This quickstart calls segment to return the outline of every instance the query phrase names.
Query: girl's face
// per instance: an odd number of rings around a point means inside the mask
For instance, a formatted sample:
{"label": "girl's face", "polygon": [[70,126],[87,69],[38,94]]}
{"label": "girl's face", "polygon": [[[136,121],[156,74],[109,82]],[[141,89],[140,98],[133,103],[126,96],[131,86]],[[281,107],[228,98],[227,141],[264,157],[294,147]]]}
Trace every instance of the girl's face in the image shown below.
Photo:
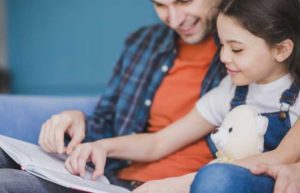
{"label": "girl's face", "polygon": [[246,85],[255,82],[260,84],[264,84],[275,80],[287,73],[285,65],[281,62],[277,62],[275,58],[276,50],[272,48],[261,38],[254,35],[239,25],[237,21],[232,18],[222,14],[220,14],[217,19],[217,28],[221,43],[221,61],[225,64],[227,69],[227,73],[232,77],[233,82],[237,85]]}

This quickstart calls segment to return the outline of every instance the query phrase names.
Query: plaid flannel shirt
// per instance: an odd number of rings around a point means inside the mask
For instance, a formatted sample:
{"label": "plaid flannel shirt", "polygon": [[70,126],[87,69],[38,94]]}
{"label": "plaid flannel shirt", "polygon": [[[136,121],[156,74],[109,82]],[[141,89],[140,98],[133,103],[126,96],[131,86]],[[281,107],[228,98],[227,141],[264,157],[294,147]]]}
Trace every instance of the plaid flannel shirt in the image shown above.
{"label": "plaid flannel shirt", "polygon": [[[114,69],[113,75],[108,84],[107,87],[95,109],[94,115],[86,120],[87,132],[86,141],[90,141],[108,137],[132,134],[146,131],[148,124],[149,113],[154,96],[164,77],[172,66],[176,57],[176,52],[177,48],[176,41],[178,37],[174,31],[162,24],[145,27],[140,29],[134,33],[126,40],[125,49]],[[212,88],[217,86],[226,73],[224,65],[220,63],[218,50],[212,62],[209,70],[202,84],[201,96]]]}

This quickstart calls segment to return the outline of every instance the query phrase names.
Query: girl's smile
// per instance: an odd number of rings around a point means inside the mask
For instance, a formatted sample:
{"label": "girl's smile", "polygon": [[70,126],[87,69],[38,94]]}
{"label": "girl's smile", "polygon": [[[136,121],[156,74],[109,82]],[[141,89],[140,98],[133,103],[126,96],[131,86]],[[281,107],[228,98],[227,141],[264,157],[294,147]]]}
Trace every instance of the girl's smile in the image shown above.
{"label": "girl's smile", "polygon": [[228,66],[229,65],[226,65],[227,73],[227,74],[231,76],[234,76],[242,71],[238,70],[237,70]]}

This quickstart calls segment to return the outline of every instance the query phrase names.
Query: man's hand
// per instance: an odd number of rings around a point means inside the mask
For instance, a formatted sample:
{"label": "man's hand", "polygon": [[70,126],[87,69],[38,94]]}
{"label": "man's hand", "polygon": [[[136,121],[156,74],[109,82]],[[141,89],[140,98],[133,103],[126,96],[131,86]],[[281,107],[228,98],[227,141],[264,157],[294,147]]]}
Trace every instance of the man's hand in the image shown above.
{"label": "man's hand", "polygon": [[190,191],[190,186],[192,182],[193,178],[195,174],[188,174],[188,175],[177,177],[168,178],[160,180],[155,180],[147,182],[136,189],[131,192],[133,193],[189,193]]}
{"label": "man's hand", "polygon": [[288,164],[290,165],[276,164],[271,165],[263,164],[259,164],[254,168],[250,171],[254,174],[260,175],[261,174],[265,174],[270,176],[275,179],[276,183],[275,181],[274,193],[300,193],[300,163],[296,163],[298,164]]}
{"label": "man's hand", "polygon": [[78,145],[70,155],[65,162],[65,166],[68,171],[74,175],[80,175],[82,178],[85,174],[85,169],[86,163],[90,161],[95,165],[95,169],[92,175],[92,180],[94,180],[98,177],[103,175],[106,161],[107,153],[105,149],[101,144],[101,140],[91,143],[85,143]]}
{"label": "man's hand", "polygon": [[[58,114],[54,115],[49,119],[42,125],[40,134],[39,139],[39,144],[44,151],[54,153],[58,153],[60,154],[65,153],[70,154],[77,145],[82,142],[85,136],[85,116],[82,112],[78,111],[65,111]],[[64,145],[64,136],[66,132],[71,138],[71,140],[66,148]]]}

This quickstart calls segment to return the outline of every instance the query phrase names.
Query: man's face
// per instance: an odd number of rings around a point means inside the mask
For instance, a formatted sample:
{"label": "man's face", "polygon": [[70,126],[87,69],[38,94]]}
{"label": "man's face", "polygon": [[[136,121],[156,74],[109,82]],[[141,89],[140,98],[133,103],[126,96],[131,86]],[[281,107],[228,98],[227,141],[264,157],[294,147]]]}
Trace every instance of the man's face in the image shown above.
{"label": "man's face", "polygon": [[182,39],[187,43],[192,44],[196,44],[202,41],[212,29],[214,18],[216,14],[218,5],[222,0],[152,0],[156,11],[159,17],[164,23],[177,32]]}

